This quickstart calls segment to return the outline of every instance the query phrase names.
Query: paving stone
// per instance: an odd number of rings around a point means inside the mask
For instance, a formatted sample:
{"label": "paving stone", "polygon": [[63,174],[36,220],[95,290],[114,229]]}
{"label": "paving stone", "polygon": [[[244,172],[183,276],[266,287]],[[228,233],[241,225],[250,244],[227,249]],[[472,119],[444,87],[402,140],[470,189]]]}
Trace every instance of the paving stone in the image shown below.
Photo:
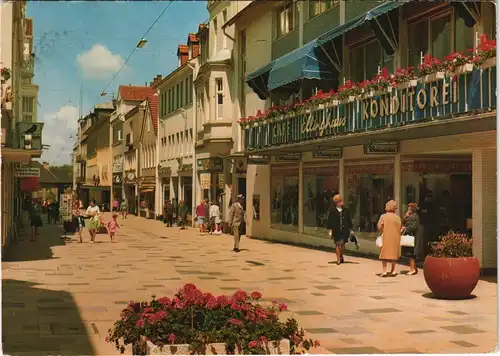
{"label": "paving stone", "polygon": [[420,334],[424,334],[433,333],[436,331],[432,330],[414,330],[412,331],[406,331],[406,333],[411,334],[415,334],[413,335]]}
{"label": "paving stone", "polygon": [[334,286],[328,285],[324,285],[326,286],[315,286],[314,288],[321,290],[327,291],[328,290],[337,290],[341,288],[339,288]]}
{"label": "paving stone", "polygon": [[464,341],[450,341],[453,343],[460,346],[468,348],[469,347],[477,347],[477,345]]}
{"label": "paving stone", "polygon": [[306,329],[307,332],[313,334],[324,334],[337,333],[339,332],[331,328],[312,328],[310,329]]}
{"label": "paving stone", "polygon": [[318,311],[310,310],[306,310],[304,311],[294,311],[294,313],[300,315],[305,316],[320,315],[324,314]]}
{"label": "paving stone", "polygon": [[385,353],[383,351],[373,347],[352,347],[350,348],[328,348],[328,352],[329,351],[333,354],[381,354]]}
{"label": "paving stone", "polygon": [[452,326],[445,326],[441,328],[448,330],[457,334],[474,334],[483,333],[483,331],[468,325],[456,325]]}
{"label": "paving stone", "polygon": [[401,312],[400,310],[392,308],[380,308],[378,309],[368,309],[360,310],[360,312],[370,314],[377,314]]}

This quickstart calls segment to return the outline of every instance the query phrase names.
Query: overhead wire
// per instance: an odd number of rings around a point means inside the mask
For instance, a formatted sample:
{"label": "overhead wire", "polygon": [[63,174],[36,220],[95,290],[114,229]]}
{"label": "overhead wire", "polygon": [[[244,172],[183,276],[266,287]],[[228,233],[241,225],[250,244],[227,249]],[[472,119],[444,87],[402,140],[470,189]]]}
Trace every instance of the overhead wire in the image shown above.
{"label": "overhead wire", "polygon": [[[121,72],[132,56],[137,49],[137,44],[136,44],[129,55],[124,62],[120,68],[113,76],[100,93],[99,93],[95,103],[93,106],[94,108],[98,103],[102,93],[105,93],[106,90]],[[159,15],[144,34],[139,41],[140,41],[146,37],[147,35],[155,25],[168,10],[169,9],[173,2],[169,1],[168,5],[165,8]]]}

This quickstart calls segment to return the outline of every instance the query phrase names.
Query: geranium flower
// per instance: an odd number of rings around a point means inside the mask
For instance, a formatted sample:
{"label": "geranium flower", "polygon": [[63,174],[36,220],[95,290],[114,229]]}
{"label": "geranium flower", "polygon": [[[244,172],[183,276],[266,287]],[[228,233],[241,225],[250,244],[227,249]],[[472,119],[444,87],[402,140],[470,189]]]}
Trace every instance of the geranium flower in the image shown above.
{"label": "geranium flower", "polygon": [[238,301],[243,301],[247,299],[247,294],[246,292],[242,290],[239,290],[234,293],[233,298],[234,299]]}
{"label": "geranium flower", "polygon": [[144,327],[145,322],[144,321],[143,319],[140,319],[136,321],[136,326],[141,328]]}
{"label": "geranium flower", "polygon": [[260,339],[261,342],[265,344],[269,343],[268,342],[267,338],[265,336],[261,336]]}
{"label": "geranium flower", "polygon": [[158,301],[161,305],[168,307],[170,307],[171,303],[170,299],[166,297],[161,297],[163,298],[159,298]]}
{"label": "geranium flower", "polygon": [[259,342],[256,340],[252,340],[254,341],[250,341],[248,344],[249,349],[250,348],[254,348],[259,346]]}
{"label": "geranium flower", "polygon": [[232,325],[236,325],[238,326],[242,325],[242,321],[238,319],[234,318],[233,317],[230,321],[230,322]]}
{"label": "geranium flower", "polygon": [[169,334],[168,339],[168,340],[171,344],[175,344],[174,343],[177,338],[176,335],[172,333],[173,334]]}
{"label": "geranium flower", "polygon": [[262,294],[260,292],[256,291],[252,292],[251,295],[252,299],[256,299],[257,300],[262,298]]}

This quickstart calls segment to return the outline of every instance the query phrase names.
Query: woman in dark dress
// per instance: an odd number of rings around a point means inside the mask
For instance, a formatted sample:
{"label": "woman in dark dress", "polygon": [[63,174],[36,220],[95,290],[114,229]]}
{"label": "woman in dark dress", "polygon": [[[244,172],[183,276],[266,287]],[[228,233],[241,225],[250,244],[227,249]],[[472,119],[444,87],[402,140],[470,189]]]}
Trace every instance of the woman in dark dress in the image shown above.
{"label": "woman in dark dress", "polygon": [[352,227],[352,220],[349,212],[343,205],[343,198],[338,194],[333,197],[334,206],[330,210],[327,222],[327,228],[336,245],[337,265],[344,263],[344,257],[343,257],[345,245],[349,240]]}
{"label": "woman in dark dress", "polygon": [[39,234],[39,227],[43,226],[41,215],[41,208],[40,201],[36,199],[36,200],[33,201],[30,212],[31,237],[31,241],[36,241],[37,238]]}
{"label": "woman in dark dress", "polygon": [[[408,203],[408,209],[403,219],[402,228],[402,235],[409,235],[415,237],[415,242],[414,246],[418,245],[417,244],[417,238],[420,222],[419,217],[417,213],[417,204],[413,203]],[[410,259],[410,271],[407,275],[414,275],[418,273],[415,262],[416,257],[415,252],[415,247],[402,246],[402,255]]]}

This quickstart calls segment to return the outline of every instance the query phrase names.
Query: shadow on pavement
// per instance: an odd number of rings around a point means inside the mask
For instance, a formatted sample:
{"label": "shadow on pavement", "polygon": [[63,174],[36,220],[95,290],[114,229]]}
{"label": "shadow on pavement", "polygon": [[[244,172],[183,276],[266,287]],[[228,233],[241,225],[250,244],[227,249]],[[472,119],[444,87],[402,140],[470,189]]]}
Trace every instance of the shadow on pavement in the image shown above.
{"label": "shadow on pavement", "polygon": [[[62,238],[65,234],[62,225],[52,225],[44,224],[39,230],[39,235],[36,241],[30,241],[31,237],[31,226],[24,226],[21,232],[21,236],[18,242],[12,243],[10,244],[2,257],[3,262],[35,261],[39,260],[54,259],[52,247],[66,245],[66,241]],[[74,234],[68,234],[65,236],[70,237]]]}
{"label": "shadow on pavement", "polygon": [[38,288],[32,283],[16,280],[2,280],[2,335],[3,353],[13,355],[24,353],[47,353],[65,355],[93,355],[95,352],[89,337],[91,333],[96,333],[96,328],[93,324],[85,325],[82,320],[79,311],[70,293],[63,291],[55,291]]}

